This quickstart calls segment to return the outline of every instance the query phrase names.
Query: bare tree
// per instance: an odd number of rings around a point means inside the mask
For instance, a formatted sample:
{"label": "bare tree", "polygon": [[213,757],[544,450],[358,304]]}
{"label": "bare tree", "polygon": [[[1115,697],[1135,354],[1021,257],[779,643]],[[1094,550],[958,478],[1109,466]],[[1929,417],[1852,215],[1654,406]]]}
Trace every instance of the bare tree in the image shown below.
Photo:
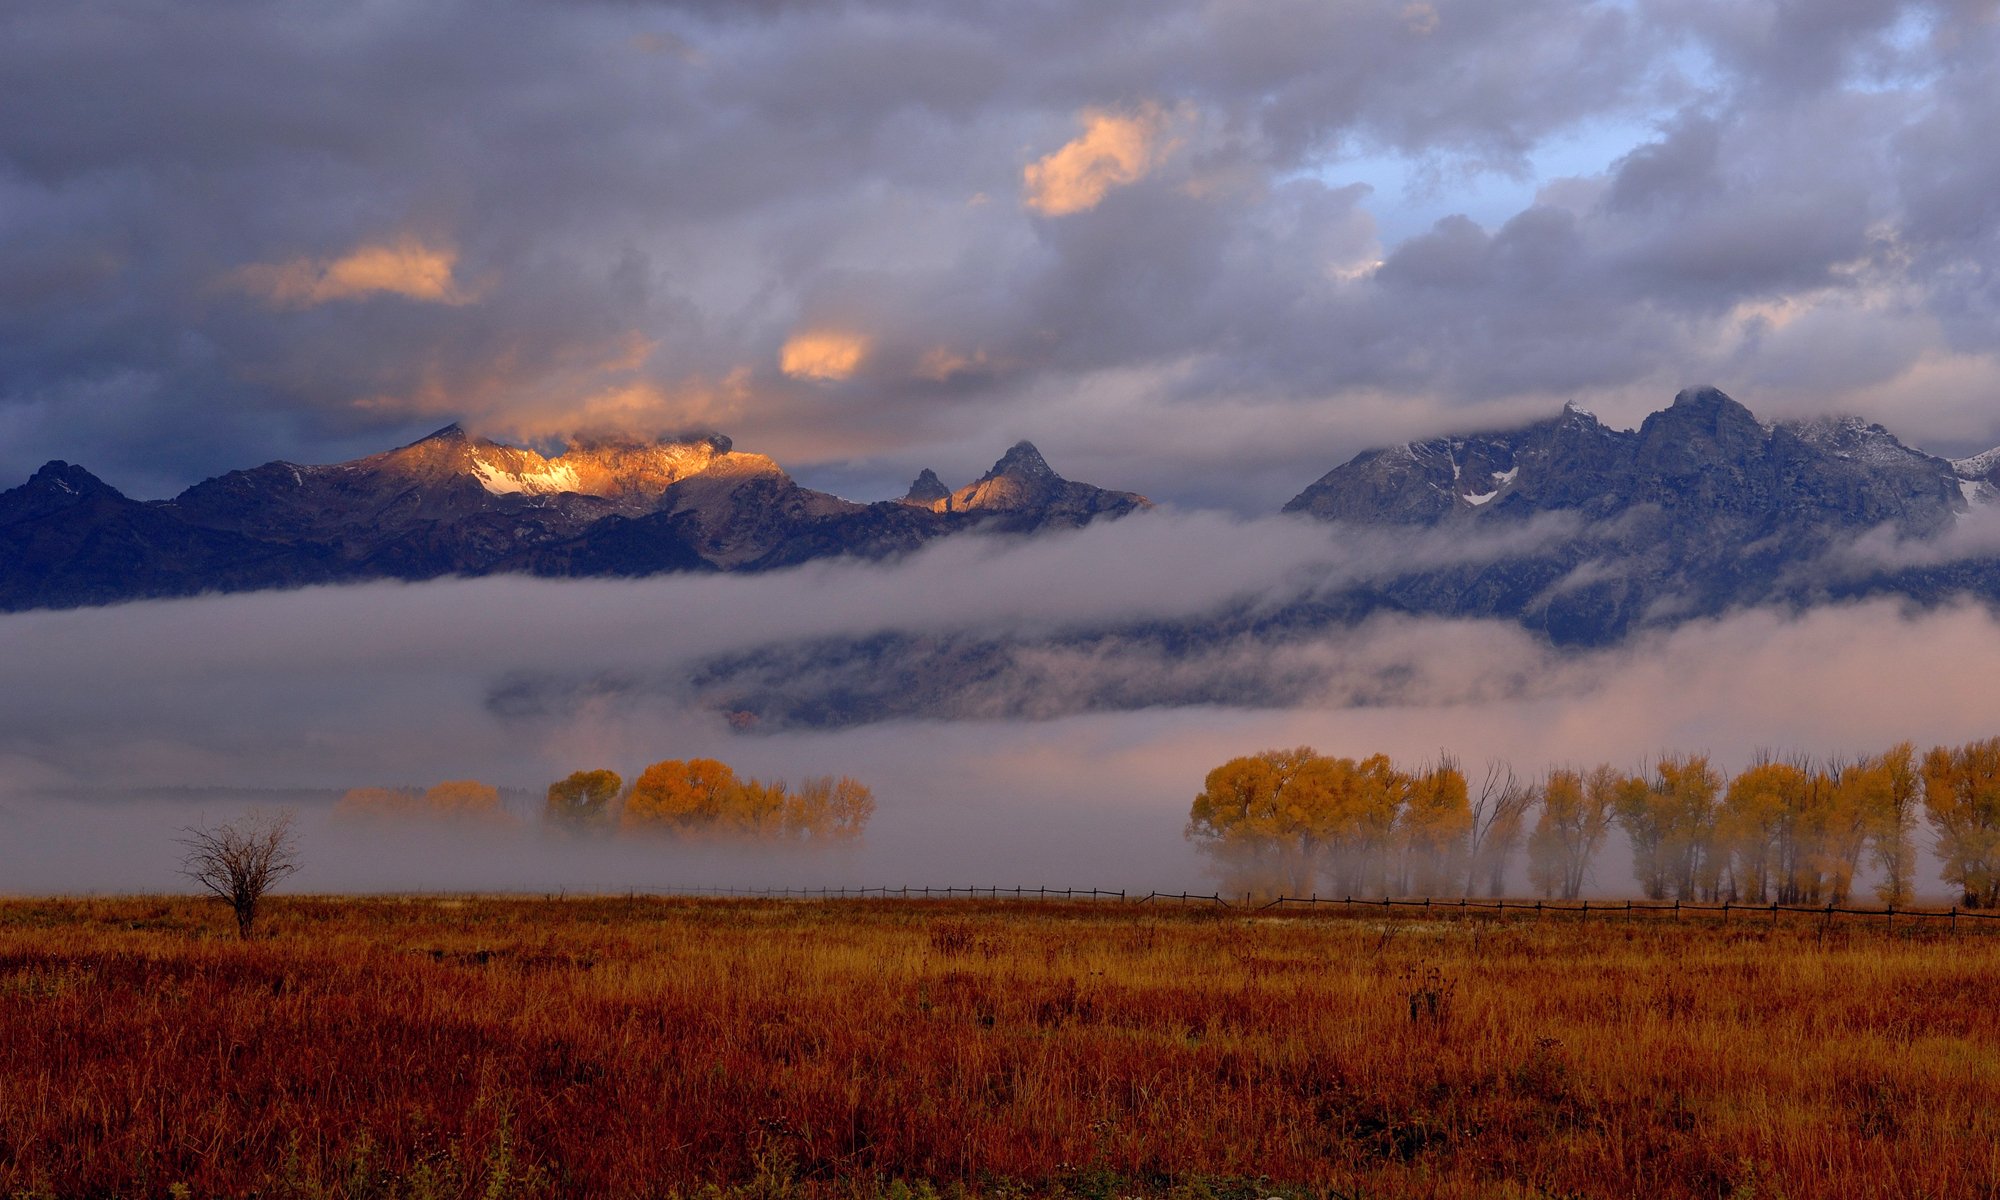
{"label": "bare tree", "polygon": [[270,816],[250,816],[232,824],[223,824],[211,828],[187,827],[178,842],[188,850],[180,873],[232,907],[240,937],[249,938],[261,898],[281,879],[298,870],[292,814],[285,812]]}
{"label": "bare tree", "polygon": [[1518,778],[1510,765],[1497,759],[1489,760],[1477,798],[1470,803],[1468,871],[1464,895],[1476,895],[1480,875],[1485,875],[1488,894],[1498,896],[1504,889],[1506,868],[1522,833],[1526,814],[1537,798],[1537,788]]}

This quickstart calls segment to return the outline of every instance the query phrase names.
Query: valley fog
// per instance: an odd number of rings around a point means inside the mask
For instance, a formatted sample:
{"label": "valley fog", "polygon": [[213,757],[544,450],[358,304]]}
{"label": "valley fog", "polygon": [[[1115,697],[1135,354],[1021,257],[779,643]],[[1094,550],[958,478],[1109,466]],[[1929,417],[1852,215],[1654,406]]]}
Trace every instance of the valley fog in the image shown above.
{"label": "valley fog", "polygon": [[[510,578],[306,590],[0,616],[9,685],[0,696],[0,889],[15,892],[175,889],[175,829],[277,804],[300,813],[305,890],[607,890],[762,886],[1007,885],[1210,891],[1214,883],[1180,832],[1207,770],[1234,756],[1302,744],[1336,756],[1384,753],[1412,767],[1449,752],[1475,777],[1494,758],[1533,778],[1553,765],[1641,767],[1664,752],[1710,753],[1719,769],[1738,770],[1760,751],[1851,758],[1908,738],[1923,746],[1993,735],[1989,685],[2000,658],[2000,623],[1976,605],[1917,612],[1885,600],[1788,616],[1756,610],[1641,637],[1620,650],[1560,652],[1508,623],[1380,618],[1289,644],[1219,650],[1202,660],[1069,664],[1064,670],[1148,672],[1282,667],[1322,687],[1280,705],[1073,712],[1042,720],[898,720],[833,731],[742,732],[672,682],[705,656],[783,638],[1000,625],[1024,636],[1298,594],[1365,571],[1369,552],[1300,523],[1157,514],[1033,541],[975,538],[938,546],[891,566],[835,563],[752,577],[550,582]],[[569,771],[606,766],[630,779],[649,762],[714,756],[759,779],[849,774],[873,788],[879,807],[861,845],[820,855],[541,836],[536,827],[540,792]],[[334,822],[330,800],[351,786],[419,786],[473,778],[507,789],[524,826],[513,833]],[[581,689],[528,714],[494,703],[495,690],[524,675],[650,681],[646,687]],[[1633,892],[1616,846],[1596,869],[1598,893]]]}

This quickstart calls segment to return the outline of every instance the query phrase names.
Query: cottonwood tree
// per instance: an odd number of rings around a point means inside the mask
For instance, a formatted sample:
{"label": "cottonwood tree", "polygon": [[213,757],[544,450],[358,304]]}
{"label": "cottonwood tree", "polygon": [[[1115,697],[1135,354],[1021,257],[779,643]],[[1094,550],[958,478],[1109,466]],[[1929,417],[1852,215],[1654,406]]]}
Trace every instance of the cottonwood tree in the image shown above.
{"label": "cottonwood tree", "polygon": [[254,816],[212,827],[188,827],[178,841],[186,850],[181,873],[212,895],[231,905],[241,939],[250,937],[261,900],[277,882],[298,870],[292,815],[288,812],[267,816]]}
{"label": "cottonwood tree", "polygon": [[428,816],[444,820],[459,821],[477,821],[496,824],[512,824],[513,818],[503,808],[498,788],[476,780],[454,780],[438,783],[425,791],[422,805]]}
{"label": "cottonwood tree", "polygon": [[1967,907],[1993,907],[2000,899],[2000,737],[1953,747],[1935,747],[1925,757],[1922,768],[1924,809],[1937,838],[1937,852],[1943,865],[1942,878],[1962,891]]}
{"label": "cottonwood tree", "polygon": [[1757,902],[1802,903],[1841,903],[1848,898],[1865,850],[1897,820],[1885,815],[1895,808],[1897,789],[1913,790],[1906,759],[1900,776],[1894,755],[1818,766],[1808,762],[1761,759],[1730,782],[1715,823],[1715,854],[1728,865],[1729,894]]}
{"label": "cottonwood tree", "polygon": [[1620,789],[1628,785],[1629,776],[1604,763],[1585,774],[1570,770],[1552,770],[1542,786],[1542,804],[1528,844],[1530,883],[1543,895],[1572,901],[1580,896],[1591,862],[1607,836]]}
{"label": "cottonwood tree", "polygon": [[808,779],[795,791],[783,782],[739,778],[728,765],[712,759],[667,760],[649,766],[634,782],[620,821],[625,830],[681,837],[747,841],[825,843],[851,841],[859,838],[876,808],[872,791],[853,778],[827,776]]}
{"label": "cottonwood tree", "polygon": [[1402,857],[1398,890],[1407,894],[1444,895],[1456,889],[1465,869],[1472,820],[1466,779],[1454,760],[1445,755],[1435,767],[1413,778],[1399,823]]}
{"label": "cottonwood tree", "polygon": [[789,796],[784,821],[786,837],[816,843],[848,842],[859,838],[877,806],[872,791],[860,782],[849,777],[822,776],[807,779]]}
{"label": "cottonwood tree", "polygon": [[1905,741],[1889,749],[1875,760],[1882,779],[1882,791],[1874,811],[1869,840],[1872,856],[1883,877],[1875,889],[1878,898],[1889,904],[1907,903],[1913,895],[1916,854],[1914,836],[1923,782],[1911,743]]}
{"label": "cottonwood tree", "polygon": [[1475,895],[1483,877],[1488,894],[1497,897],[1504,891],[1506,870],[1525,824],[1526,814],[1536,798],[1536,788],[1518,778],[1511,766],[1498,760],[1489,760],[1477,796],[1470,801],[1467,852],[1468,867],[1464,895]]}
{"label": "cottonwood tree", "polygon": [[550,785],[547,791],[544,814],[546,820],[553,824],[576,828],[599,825],[608,818],[611,805],[623,788],[623,779],[615,772],[604,769],[576,771],[564,779]]}
{"label": "cottonwood tree", "polygon": [[620,819],[624,829],[687,835],[714,833],[722,821],[726,807],[742,784],[729,765],[713,759],[697,758],[686,760],[666,760],[649,765],[634,782]]}
{"label": "cottonwood tree", "polygon": [[1648,898],[1697,899],[1715,894],[1723,866],[1714,851],[1714,835],[1722,781],[1705,756],[1669,756],[1657,761],[1652,779],[1641,786],[1620,789],[1615,813],[1632,846],[1635,873]]}
{"label": "cottonwood tree", "polygon": [[475,780],[444,781],[422,791],[414,788],[362,787],[350,789],[335,806],[334,816],[342,821],[416,820],[510,824],[515,820],[504,808],[497,787]]}

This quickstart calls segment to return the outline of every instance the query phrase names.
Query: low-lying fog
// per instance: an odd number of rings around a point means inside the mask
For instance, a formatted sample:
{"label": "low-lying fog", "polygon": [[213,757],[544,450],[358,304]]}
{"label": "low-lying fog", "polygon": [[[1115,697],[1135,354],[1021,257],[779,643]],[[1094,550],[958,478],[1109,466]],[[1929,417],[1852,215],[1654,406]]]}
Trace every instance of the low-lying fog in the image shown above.
{"label": "low-lying fog", "polygon": [[[1973,604],[1917,613],[1887,600],[1787,616],[1752,611],[1586,654],[1556,652],[1512,624],[1385,618],[1281,651],[1288,662],[1328,679],[1317,700],[1285,708],[1157,708],[1029,721],[901,721],[826,733],[742,734],[671,690],[581,692],[569,706],[524,712],[491,703],[497,687],[521,676],[675,678],[706,657],[790,639],[913,630],[1043,632],[1202,612],[1224,602],[1284,595],[1364,576],[1385,558],[1501,556],[1515,546],[1358,538],[1305,522],[1161,513],[1031,541],[962,537],[895,564],[823,563],[777,574],[606,581],[495,579],[306,590],[0,616],[0,892],[174,889],[177,826],[238,816],[269,790],[300,813],[304,867],[295,890],[503,889],[536,891],[775,885],[1037,885],[1210,890],[1200,859],[1180,837],[1189,802],[1209,768],[1234,755],[1302,743],[1339,756],[1382,751],[1411,764],[1449,750],[1471,768],[1496,757],[1531,775],[1555,763],[1639,766],[1662,751],[1707,752],[1732,771],[1761,749],[1851,757],[1908,738],[1921,746],[1994,735],[2000,622]],[[711,755],[760,778],[847,773],[871,785],[880,804],[863,846],[812,857],[544,837],[535,829],[532,796],[572,769],[608,766],[630,777],[652,760]],[[347,787],[470,778],[525,792],[522,833],[343,825],[329,820],[332,797]],[[1353,707],[1356,674],[1396,680],[1392,703]],[[1630,894],[1620,852],[1599,867],[1597,891]]]}

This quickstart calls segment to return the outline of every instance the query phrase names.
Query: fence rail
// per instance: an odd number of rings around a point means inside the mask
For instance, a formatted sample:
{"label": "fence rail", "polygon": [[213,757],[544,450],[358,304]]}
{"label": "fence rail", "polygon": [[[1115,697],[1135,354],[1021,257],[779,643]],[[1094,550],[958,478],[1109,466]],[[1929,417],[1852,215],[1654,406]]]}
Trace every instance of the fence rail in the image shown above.
{"label": "fence rail", "polygon": [[1219,894],[1149,892],[1141,896],[1122,889],[979,886],[884,886],[852,888],[844,887],[643,889],[659,894],[780,899],[1041,900],[1081,900],[1139,905],[1165,903],[1206,905],[1244,912],[1263,912],[1290,907],[1311,911],[1332,908],[1351,913],[1462,915],[1515,912],[1588,921],[1591,917],[1666,918],[1716,916],[1726,923],[1738,916],[1750,921],[1761,916],[1774,924],[1782,914],[1814,916],[1829,924],[1835,917],[1877,919],[1892,929],[1896,921],[1946,921],[1955,932],[1959,920],[2000,921],[2000,912],[1964,909],[1884,906],[1876,908],[1834,904],[1812,905],[1773,903],[1662,901],[1562,901],[1503,899],[1322,896],[1278,896],[1258,903],[1248,894],[1236,902]]}

